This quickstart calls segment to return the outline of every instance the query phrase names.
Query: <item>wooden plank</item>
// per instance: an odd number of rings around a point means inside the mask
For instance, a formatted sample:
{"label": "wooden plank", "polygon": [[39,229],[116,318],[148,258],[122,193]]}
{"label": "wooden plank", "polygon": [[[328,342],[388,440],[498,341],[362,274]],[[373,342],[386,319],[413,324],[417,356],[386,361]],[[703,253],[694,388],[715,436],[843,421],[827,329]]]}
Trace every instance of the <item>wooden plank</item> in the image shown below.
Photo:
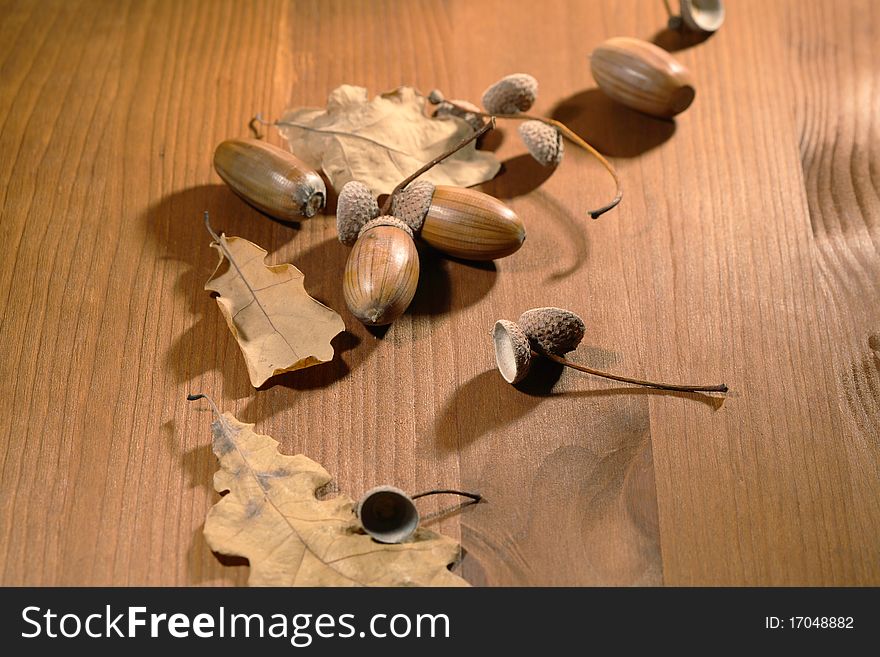
{"label": "wooden plank", "polygon": [[[4,584],[244,584],[247,565],[210,554],[200,528],[214,497],[207,409],[183,401],[188,391],[208,392],[226,409],[323,464],[350,495],[385,482],[411,491],[455,485],[483,492],[489,503],[449,514],[450,499],[424,500],[432,527],[463,540],[463,575],[475,584],[880,584],[878,211],[878,10],[873,2],[728,2],[728,21],[717,35],[701,42],[663,33],[663,4],[626,0],[532,4],[522,1],[179,3],[7,3],[0,32],[0,150],[0,414],[9,424],[0,452],[0,581]],[[334,363],[287,375],[258,392],[251,389],[238,347],[203,286],[216,262],[200,220],[207,208],[217,229],[250,239],[304,270],[309,293],[342,311],[341,274],[348,250],[336,242],[332,215],[291,228],[266,219],[230,193],[211,170],[212,147],[226,137],[245,136],[253,113],[275,118],[288,105],[322,105],[329,90],[342,83],[360,84],[374,93],[404,84],[476,101],[490,82],[516,70],[532,73],[541,81],[537,112],[555,115],[615,158],[627,192],[621,207],[595,223],[584,216],[614,192],[603,169],[569,144],[563,164],[552,173],[533,163],[508,122],[487,143],[505,163],[505,172],[483,188],[507,200],[527,224],[524,249],[490,266],[474,266],[423,252],[421,286],[411,311],[382,336],[368,332],[348,315]],[[495,373],[488,331],[495,319],[547,304],[581,312],[589,331],[576,359],[625,374],[731,385],[725,402],[628,388],[547,366],[517,390]],[[659,39],[693,70],[698,99],[672,124],[618,108],[595,90],[586,55],[603,39],[616,34]]]}

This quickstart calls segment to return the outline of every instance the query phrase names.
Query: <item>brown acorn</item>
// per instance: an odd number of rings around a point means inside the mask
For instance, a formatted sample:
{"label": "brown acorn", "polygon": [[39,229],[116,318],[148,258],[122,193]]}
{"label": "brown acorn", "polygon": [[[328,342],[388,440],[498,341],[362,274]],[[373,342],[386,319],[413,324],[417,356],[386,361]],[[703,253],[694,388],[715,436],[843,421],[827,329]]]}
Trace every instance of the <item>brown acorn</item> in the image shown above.
{"label": "brown acorn", "polygon": [[600,89],[611,98],[631,108],[653,116],[668,118],[678,114],[688,108],[694,99],[695,91],[689,71],[666,51],[651,43],[630,37],[615,37],[607,40],[594,50],[590,58],[592,74]]}
{"label": "brown acorn", "polygon": [[508,206],[490,195],[471,189],[440,185],[436,186],[426,181],[419,181],[410,185],[395,196],[392,202],[392,213],[408,224],[419,237],[431,246],[451,256],[471,260],[491,260],[507,256],[517,251],[522,245],[525,238],[525,229],[522,221]]}
{"label": "brown acorn", "polygon": [[259,140],[252,139],[242,140],[235,139],[222,142],[215,150],[213,164],[218,174],[236,194],[258,209],[276,218],[295,221],[312,217],[324,207],[327,194],[324,182],[317,173],[293,154]]}
{"label": "brown acorn", "polygon": [[419,278],[419,259],[410,228],[403,222],[392,216],[381,216],[366,223],[362,228],[346,263],[343,281],[343,291],[346,304],[353,315],[365,325],[374,326],[390,324],[402,315],[413,299]]}

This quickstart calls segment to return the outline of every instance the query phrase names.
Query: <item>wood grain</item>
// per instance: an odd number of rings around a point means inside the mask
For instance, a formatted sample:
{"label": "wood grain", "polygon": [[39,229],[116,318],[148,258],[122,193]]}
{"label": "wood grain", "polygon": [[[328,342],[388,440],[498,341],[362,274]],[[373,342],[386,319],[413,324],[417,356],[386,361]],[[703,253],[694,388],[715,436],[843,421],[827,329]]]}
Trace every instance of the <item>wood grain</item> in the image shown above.
{"label": "wood grain", "polygon": [[[200,529],[213,500],[208,409],[185,401],[186,392],[207,392],[225,409],[324,465],[353,497],[383,482],[414,492],[439,486],[479,490],[489,503],[458,511],[455,500],[420,500],[433,528],[463,540],[462,574],[474,584],[880,585],[880,47],[880,12],[875,2],[730,1],[724,27],[710,39],[666,33],[663,3],[600,0],[543,3],[536,21],[535,5],[522,0],[221,2],[5,1],[0,24],[0,410],[8,436],[0,444],[0,582],[7,585],[244,584],[247,564],[211,554]],[[275,262],[292,262],[305,272],[308,293],[343,312],[342,273],[349,250],[336,242],[332,215],[291,226],[268,220],[225,188],[210,167],[213,147],[223,139],[248,137],[247,122],[257,111],[274,118],[290,105],[320,105],[334,86],[355,82],[377,93],[404,83],[474,101],[499,76],[523,70],[541,81],[536,111],[562,120],[614,159],[626,191],[620,207],[594,223],[585,214],[611,197],[614,185],[599,164],[570,145],[556,171],[534,164],[509,123],[485,140],[505,163],[504,173],[481,188],[506,200],[527,226],[523,249],[493,264],[465,264],[423,249],[419,290],[408,312],[385,333],[371,334],[348,314],[334,362],[283,376],[255,392],[237,346],[204,286],[216,262],[200,217],[208,209],[216,228],[262,245]],[[729,384],[724,403],[693,395],[631,389],[541,363],[527,382],[512,388],[495,372],[489,332],[495,320],[548,304],[570,308],[587,320],[587,338],[574,357],[587,364],[638,377]],[[591,49],[615,34],[655,40],[692,70],[697,99],[675,122],[652,119],[616,105],[595,88],[586,59]]]}

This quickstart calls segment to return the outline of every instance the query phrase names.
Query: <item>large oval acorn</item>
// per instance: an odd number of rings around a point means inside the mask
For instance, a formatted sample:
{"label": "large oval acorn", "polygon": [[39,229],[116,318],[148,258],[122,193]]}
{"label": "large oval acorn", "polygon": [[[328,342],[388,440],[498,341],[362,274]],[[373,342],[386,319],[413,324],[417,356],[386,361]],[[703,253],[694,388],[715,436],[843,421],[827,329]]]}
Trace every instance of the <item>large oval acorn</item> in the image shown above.
{"label": "large oval acorn", "polygon": [[522,221],[512,209],[494,197],[472,189],[440,185],[436,186],[426,181],[417,181],[395,196],[392,205],[392,213],[404,221],[429,245],[449,255],[463,259],[485,261],[504,257],[517,251],[523,244],[525,237],[525,229]]}
{"label": "large oval acorn", "polygon": [[666,51],[653,44],[631,37],[615,37],[607,40],[594,50],[590,58],[592,74],[600,89],[611,98],[631,108],[653,116],[668,118],[678,114],[688,108],[694,99],[695,91],[689,71]]}
{"label": "large oval acorn", "polygon": [[216,149],[214,155],[214,167],[220,177],[243,199],[258,209],[274,217],[285,220],[294,221],[312,217],[324,207],[327,195],[324,182],[317,173],[293,154],[262,141],[253,139],[241,140],[236,139],[222,142]]}
{"label": "large oval acorn", "polygon": [[343,291],[346,304],[353,315],[365,325],[376,326],[390,324],[403,314],[415,295],[419,277],[419,259],[409,226],[392,216],[380,216],[363,226],[346,263],[343,281]]}

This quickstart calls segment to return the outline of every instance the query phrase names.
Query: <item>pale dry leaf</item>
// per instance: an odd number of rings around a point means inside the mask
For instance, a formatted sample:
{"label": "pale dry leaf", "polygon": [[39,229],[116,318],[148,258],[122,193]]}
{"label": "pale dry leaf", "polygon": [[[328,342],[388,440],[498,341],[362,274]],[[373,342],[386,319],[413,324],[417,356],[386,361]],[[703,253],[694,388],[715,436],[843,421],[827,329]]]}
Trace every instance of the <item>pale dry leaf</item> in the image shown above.
{"label": "pale dry leaf", "polygon": [[212,424],[214,451],[221,465],[213,479],[217,493],[225,494],[209,511],[204,528],[204,535],[211,549],[219,553],[246,557],[250,563],[249,584],[253,586],[467,586],[466,582],[447,568],[459,558],[460,548],[455,541],[422,528],[418,529],[409,542],[391,545],[378,543],[362,532],[354,511],[354,502],[345,495],[319,500],[315,493],[332,480],[325,468],[303,455],[290,456],[278,453],[279,443],[271,437],[255,433],[251,424],[241,423],[229,413],[223,413]]}
{"label": "pale dry leaf", "polygon": [[274,375],[307,367],[332,360],[335,353],[330,341],[346,327],[340,315],[308,295],[304,287],[304,274],[291,264],[265,265],[266,250],[246,239],[222,235],[210,245],[218,250],[221,260],[204,289],[217,293],[216,301],[243,353],[252,385],[257,388]]}
{"label": "pale dry leaf", "polygon": [[[435,157],[445,152],[474,132],[467,122],[455,116],[432,118],[425,115],[426,98],[414,89],[405,86],[369,99],[366,88],[343,84],[330,93],[326,109],[302,108],[287,110],[277,124],[281,133],[288,141],[291,151],[313,167],[322,169],[337,191],[350,180],[362,181],[377,195],[392,192],[398,183]],[[500,170],[500,162],[492,153],[476,150],[475,144],[469,144],[456,154],[432,168],[420,178],[441,185],[468,187],[492,179]]]}

